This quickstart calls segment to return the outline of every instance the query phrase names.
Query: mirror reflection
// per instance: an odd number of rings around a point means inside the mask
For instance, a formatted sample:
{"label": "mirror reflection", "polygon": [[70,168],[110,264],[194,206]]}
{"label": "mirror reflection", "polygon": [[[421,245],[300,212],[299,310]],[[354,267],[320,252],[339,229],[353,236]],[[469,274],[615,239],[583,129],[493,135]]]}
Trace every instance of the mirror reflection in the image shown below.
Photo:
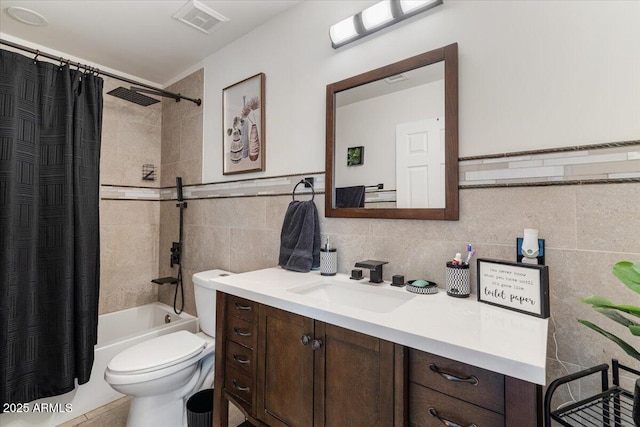
{"label": "mirror reflection", "polygon": [[457,220],[459,212],[458,187],[458,109],[457,44],[452,44],[327,85],[326,176],[325,215],[329,217],[343,217]]}
{"label": "mirror reflection", "polygon": [[338,92],[335,97],[335,208],[445,208],[444,137],[445,122],[444,111],[444,62],[433,64],[404,72],[350,89]]}

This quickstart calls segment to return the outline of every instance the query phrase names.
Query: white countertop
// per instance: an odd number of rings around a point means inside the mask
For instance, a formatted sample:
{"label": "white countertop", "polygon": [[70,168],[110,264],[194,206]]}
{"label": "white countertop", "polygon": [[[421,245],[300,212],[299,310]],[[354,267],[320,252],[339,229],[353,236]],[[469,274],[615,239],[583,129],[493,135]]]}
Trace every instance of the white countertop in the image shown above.
{"label": "white countertop", "polygon": [[[319,272],[299,273],[277,267],[211,279],[212,286],[220,291],[393,342],[476,366],[533,383],[545,385],[545,378],[548,320],[523,314],[478,302],[473,294],[470,298],[455,298],[447,296],[441,287],[436,295],[418,295],[407,292],[404,288],[393,287],[387,282],[378,285],[369,283],[365,280],[355,281],[342,274],[330,277],[321,276]],[[408,301],[395,310],[385,313],[374,312],[338,303],[329,303],[313,296],[294,293],[288,290],[320,280],[326,280],[360,288],[382,288],[412,296]]]}

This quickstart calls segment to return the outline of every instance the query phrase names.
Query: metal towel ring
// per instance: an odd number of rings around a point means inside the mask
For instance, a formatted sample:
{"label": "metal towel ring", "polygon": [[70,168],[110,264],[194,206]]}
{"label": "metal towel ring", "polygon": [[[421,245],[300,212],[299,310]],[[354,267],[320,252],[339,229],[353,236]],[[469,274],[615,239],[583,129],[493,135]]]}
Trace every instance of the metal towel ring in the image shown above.
{"label": "metal towel ring", "polygon": [[292,198],[295,202],[295,192],[297,188],[300,184],[309,184],[310,187],[312,192],[312,199],[311,199],[313,202],[315,195],[315,191],[313,185],[308,181],[304,179],[302,179],[297,183],[292,192]]}

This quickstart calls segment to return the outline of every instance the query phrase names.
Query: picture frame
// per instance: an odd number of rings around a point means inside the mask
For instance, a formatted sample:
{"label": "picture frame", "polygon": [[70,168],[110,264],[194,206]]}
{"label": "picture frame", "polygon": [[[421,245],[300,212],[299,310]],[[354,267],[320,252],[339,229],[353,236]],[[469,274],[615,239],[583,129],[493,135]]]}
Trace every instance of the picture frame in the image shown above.
{"label": "picture frame", "polygon": [[477,259],[477,297],[478,301],[510,310],[542,318],[550,317],[549,296],[549,272],[547,266],[488,259]]}
{"label": "picture frame", "polygon": [[349,147],[347,150],[347,166],[353,166],[362,165],[364,162],[364,146],[358,146],[354,147]]}
{"label": "picture frame", "polygon": [[265,83],[266,77],[264,73],[259,73],[223,89],[222,95],[223,127],[223,175],[253,172],[265,170]]}

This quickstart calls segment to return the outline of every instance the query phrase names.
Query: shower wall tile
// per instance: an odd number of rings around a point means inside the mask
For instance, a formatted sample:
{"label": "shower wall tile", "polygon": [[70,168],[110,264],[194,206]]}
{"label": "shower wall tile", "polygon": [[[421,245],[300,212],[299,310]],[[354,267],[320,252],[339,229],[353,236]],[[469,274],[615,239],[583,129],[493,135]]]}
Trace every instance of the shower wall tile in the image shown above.
{"label": "shower wall tile", "polygon": [[103,270],[111,270],[116,268],[116,244],[117,244],[115,227],[100,225],[100,268]]}
{"label": "shower wall tile", "polygon": [[158,259],[158,241],[159,225],[155,224],[151,225],[132,224],[115,226],[116,246],[116,264],[119,266],[126,266],[144,263],[157,263]]}
{"label": "shower wall tile", "polygon": [[[175,177],[180,175],[178,171],[178,167],[179,163],[170,163],[166,164],[161,164],[161,179],[160,181],[161,187],[168,187],[173,186],[174,188],[176,184]],[[185,183],[183,180],[183,184]]]}
{"label": "shower wall tile", "polygon": [[157,301],[158,295],[157,285],[150,283],[151,279],[157,277],[158,265],[157,263],[140,264],[125,266],[121,266],[116,269],[101,269],[101,288],[99,304],[99,313],[102,314],[138,306]]}
{"label": "shower wall tile", "polygon": [[157,299],[157,290],[150,284],[150,280],[158,276],[158,247],[160,224],[160,210],[157,202],[147,201],[101,200],[100,205],[101,269],[100,302],[99,308],[101,314],[151,302]]}
{"label": "shower wall tile", "polygon": [[180,137],[181,125],[178,121],[173,123],[162,126],[162,137],[161,164],[175,163],[180,161]]}
{"label": "shower wall tile", "polygon": [[[160,207],[157,201],[104,200],[100,201],[101,272],[99,309],[100,314],[106,313],[148,303],[157,300],[157,289],[149,282],[158,275],[158,250],[160,215]],[[148,107],[143,107],[106,94],[109,90],[122,85],[111,78],[105,78],[100,180],[101,184],[124,186],[118,189],[102,186],[101,197],[107,197],[144,199],[149,191],[126,187],[157,187],[161,181],[142,181],[142,163],[156,164],[158,174],[160,163],[161,103]],[[151,193],[151,200],[160,198],[157,194]]]}
{"label": "shower wall tile", "polygon": [[158,186],[158,180],[152,181],[142,180],[142,166],[145,164],[153,164],[156,168],[156,173],[161,160],[160,156],[161,142],[161,127],[157,124],[147,124],[143,122],[129,121],[124,121],[120,123],[118,134],[118,158],[120,162],[120,175],[115,183],[108,184],[117,184],[151,186]]}
{"label": "shower wall tile", "polygon": [[180,161],[196,160],[196,161],[201,162],[202,156],[202,147],[203,135],[202,131],[203,127],[203,118],[202,114],[191,116],[182,120],[181,126],[180,143]]}
{"label": "shower wall tile", "polygon": [[116,225],[139,224],[160,224],[160,210],[157,204],[151,201],[109,200],[102,200],[100,203],[100,221],[101,225]]}
{"label": "shower wall tile", "polygon": [[[202,182],[202,165],[201,160],[185,160],[187,161],[182,161],[177,164],[176,176],[182,176],[184,185],[198,184]],[[175,185],[175,179],[172,184]]]}
{"label": "shower wall tile", "polygon": [[145,107],[105,94],[111,86],[121,86],[112,79],[106,78],[104,96],[103,126],[101,150],[101,180],[102,184],[137,186],[158,186],[160,182],[158,178],[154,181],[148,181],[142,180],[142,164],[154,164],[158,172],[160,168],[162,102]]}
{"label": "shower wall tile", "polygon": [[[182,176],[184,185],[197,184],[201,183],[202,167],[202,140],[203,118],[203,106],[199,106],[189,101],[174,102],[170,100],[163,103],[162,116],[162,123],[163,127],[162,142],[163,152],[161,162],[164,177],[162,181],[162,186],[175,186],[175,176]],[[203,91],[204,73],[202,69],[166,88],[167,90],[193,98],[202,98]]]}
{"label": "shower wall tile", "polygon": [[[193,102],[183,100],[179,102],[174,102],[173,100],[167,99],[162,110],[162,120],[163,124],[169,124],[181,120],[185,117],[201,114],[204,105],[198,106]],[[176,93],[180,93],[185,96],[192,98],[203,98],[204,76],[204,70],[202,69],[197,71],[166,88],[166,90]]]}

